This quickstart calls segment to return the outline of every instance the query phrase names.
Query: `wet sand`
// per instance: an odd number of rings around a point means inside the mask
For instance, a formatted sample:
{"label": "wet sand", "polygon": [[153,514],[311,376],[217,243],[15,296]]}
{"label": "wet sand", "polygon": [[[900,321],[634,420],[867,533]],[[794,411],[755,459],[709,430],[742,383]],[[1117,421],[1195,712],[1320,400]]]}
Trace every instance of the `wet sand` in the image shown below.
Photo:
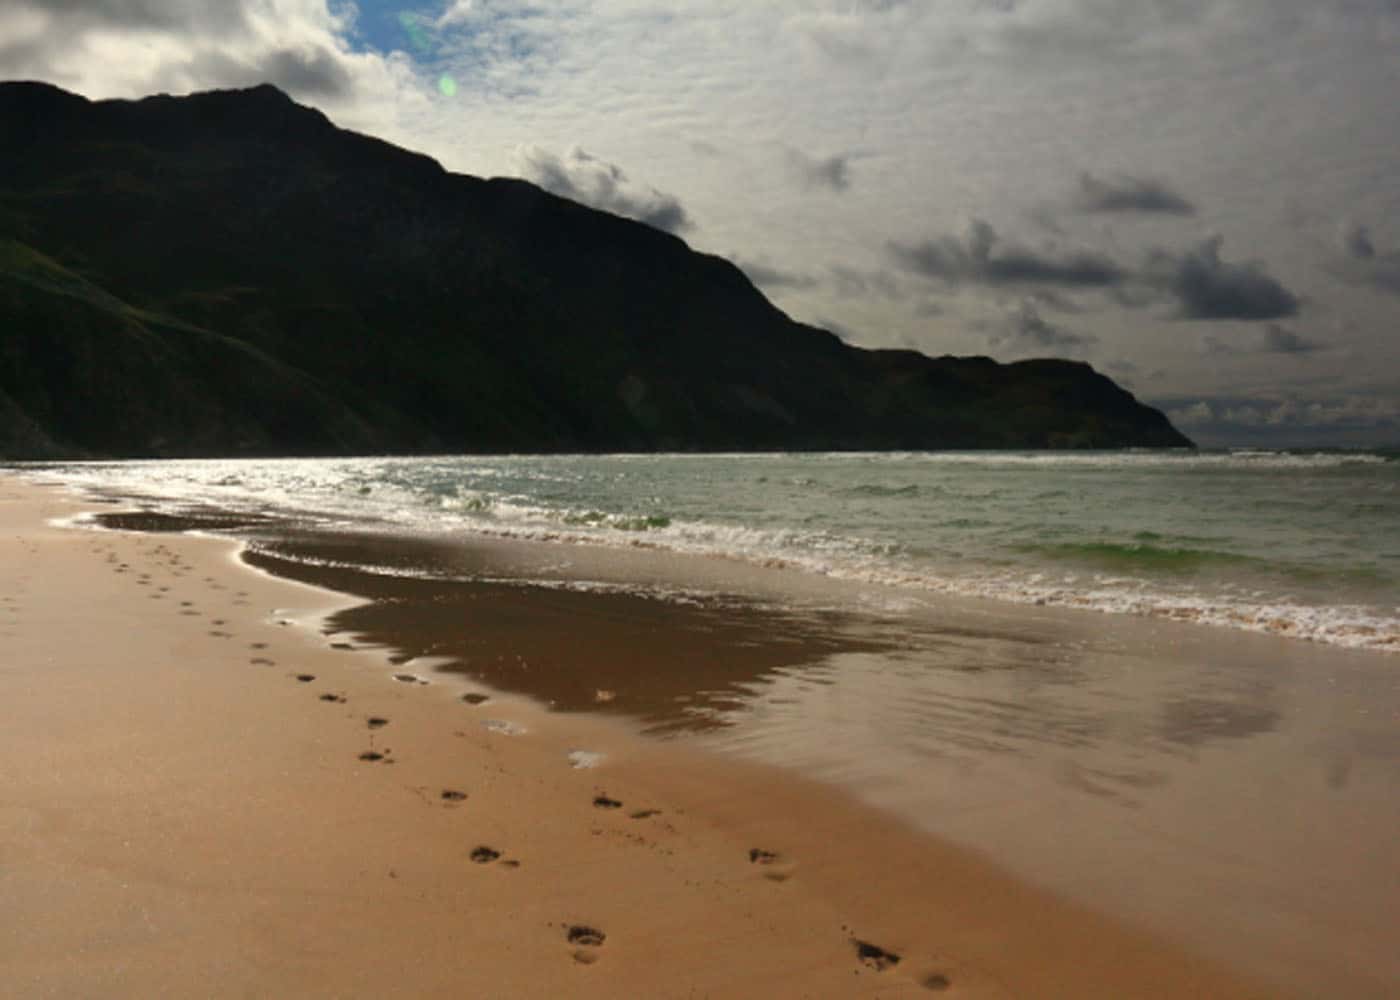
{"label": "wet sand", "polygon": [[[229,540],[56,528],[44,522],[81,508],[56,492],[0,478],[0,754],[0,978],[19,995],[199,995],[808,996],[1240,997],[1278,995],[1276,983],[1256,988],[1215,962],[1016,879],[974,853],[931,837],[838,791],[762,766],[641,739],[621,721],[546,711],[534,700],[433,671],[431,659],[399,663],[324,624],[349,611],[345,597],[246,569]],[[796,624],[768,646],[740,626],[650,607],[641,632],[621,604],[588,602],[596,627],[567,636],[560,631],[587,618],[570,600],[538,606],[498,593],[488,623],[493,657],[541,643],[551,657],[571,651],[584,677],[605,677],[612,663],[664,656],[669,636],[721,631],[718,649],[749,650],[771,669],[773,651],[859,656],[869,648],[834,624],[809,636]],[[634,624],[617,634],[600,624],[598,608],[613,608]]]}

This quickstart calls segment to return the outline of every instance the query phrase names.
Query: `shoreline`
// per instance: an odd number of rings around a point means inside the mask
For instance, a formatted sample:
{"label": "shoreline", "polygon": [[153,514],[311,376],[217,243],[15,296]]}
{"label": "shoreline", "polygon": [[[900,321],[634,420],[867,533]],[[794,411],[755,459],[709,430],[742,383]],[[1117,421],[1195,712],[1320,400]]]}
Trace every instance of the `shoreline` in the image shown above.
{"label": "shoreline", "polygon": [[[1132,479],[1134,469],[1156,482],[1168,468],[1155,456],[1120,454],[1052,457],[1057,476],[1049,497],[1075,496],[1090,506],[1066,528],[1062,506],[1016,545],[986,539],[1022,537],[1037,478],[1016,472],[1004,498],[969,522],[947,518],[945,507],[980,510],[983,490],[1025,461],[1036,470],[1047,456],[1005,452],[963,470],[968,455],[940,452],[908,467],[903,461],[849,469],[837,455],[784,466],[784,456],[694,456],[706,470],[717,461],[752,494],[731,512],[725,499],[687,482],[684,456],[670,456],[681,466],[657,478],[626,456],[498,459],[462,457],[414,462],[402,479],[392,459],[358,458],[341,467],[322,461],[266,469],[245,462],[131,463],[123,469],[64,471],[114,496],[141,497],[178,517],[190,512],[245,511],[257,519],[270,507],[340,528],[364,522],[407,543],[426,535],[466,534],[480,547],[548,547],[601,567],[645,568],[648,561],[686,563],[683,574],[659,582],[681,588],[715,576],[714,563],[892,593],[912,603],[989,601],[1037,612],[1056,609],[1105,615],[1107,629],[1120,617],[1195,624],[1385,654],[1400,653],[1400,632],[1385,562],[1400,555],[1391,548],[1355,550],[1353,538],[1323,532],[1306,545],[1289,548],[1285,509],[1218,544],[1195,530],[1200,519],[1224,502],[1229,517],[1255,522],[1248,497],[1288,469],[1322,460],[1330,501],[1378,510],[1369,491],[1386,482],[1350,478],[1355,469],[1384,471],[1386,460],[1344,463],[1348,475],[1331,479],[1335,455],[1271,455],[1262,469],[1189,465],[1180,471],[1200,478],[1197,517],[1148,504],[1151,482]],[[1106,469],[1130,473],[1121,503],[1105,505]],[[749,519],[753,503],[796,504],[795,517]],[[1356,526],[1356,531],[1383,538],[1393,533],[1382,517]],[[754,479],[744,457],[777,463]],[[958,483],[947,487],[938,471],[950,461]],[[1248,478],[1241,499],[1231,492],[1234,474]],[[563,499],[553,492],[556,474],[566,485]],[[894,531],[894,550],[883,549],[885,531]],[[1317,543],[1336,549],[1320,558]]]}
{"label": "shoreline", "polygon": [[[965,996],[1267,995],[1209,962],[1010,877],[990,863],[798,777],[677,746],[646,743],[606,720],[552,714],[510,697],[466,706],[440,678],[427,685],[397,682],[382,652],[335,649],[308,629],[277,624],[341,607],[344,599],[240,567],[231,541],[175,535],[143,535],[50,528],[46,520],[93,506],[5,477],[3,498],[5,695],[17,722],[1,735],[7,758],[27,763],[5,781],[3,824],[7,831],[0,964],[35,992],[143,995],[199,980],[220,996],[254,991],[357,995],[386,990],[431,995],[477,991],[522,995],[896,996],[949,990]],[[571,769],[569,750],[604,752],[601,767]],[[514,735],[481,725],[488,718],[524,727]]]}

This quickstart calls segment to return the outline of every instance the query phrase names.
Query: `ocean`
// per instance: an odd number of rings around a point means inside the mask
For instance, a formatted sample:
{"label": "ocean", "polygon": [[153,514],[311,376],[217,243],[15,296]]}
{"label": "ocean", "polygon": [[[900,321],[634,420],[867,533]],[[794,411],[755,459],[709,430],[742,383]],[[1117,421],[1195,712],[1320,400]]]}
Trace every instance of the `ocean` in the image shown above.
{"label": "ocean", "polygon": [[67,483],[134,495],[161,510],[216,508],[294,520],[304,526],[450,539],[498,537],[684,553],[878,585],[896,594],[944,593],[1032,605],[1076,607],[1111,614],[1167,618],[1385,652],[1400,652],[1400,456],[1365,452],[1125,452],[1098,453],[931,453],[389,458],[183,461],[64,464],[46,468]]}

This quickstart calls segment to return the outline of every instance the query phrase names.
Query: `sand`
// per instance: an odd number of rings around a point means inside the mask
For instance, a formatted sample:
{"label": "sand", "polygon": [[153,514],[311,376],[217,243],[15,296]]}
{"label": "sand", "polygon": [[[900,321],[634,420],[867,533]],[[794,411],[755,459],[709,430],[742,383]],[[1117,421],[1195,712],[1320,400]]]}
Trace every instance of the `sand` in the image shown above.
{"label": "sand", "polygon": [[[323,636],[318,623],[346,597],[257,573],[238,562],[236,543],[216,538],[80,530],[50,523],[84,508],[56,490],[0,478],[0,899],[0,982],[15,996],[312,996],[983,997],[1245,997],[1271,994],[1186,951],[1017,881],[981,857],[921,834],[832,790],[777,771],[644,740],[616,721],[548,713],[524,700],[463,701],[464,682]],[[571,767],[574,751],[603,755],[596,767]],[[579,648],[581,662],[608,652]]]}

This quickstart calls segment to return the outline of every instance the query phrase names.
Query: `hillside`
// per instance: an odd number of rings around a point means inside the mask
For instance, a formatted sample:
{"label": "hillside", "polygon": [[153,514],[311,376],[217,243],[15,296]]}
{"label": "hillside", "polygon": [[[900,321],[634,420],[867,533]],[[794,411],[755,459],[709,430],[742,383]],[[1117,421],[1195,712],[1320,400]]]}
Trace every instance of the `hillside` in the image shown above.
{"label": "hillside", "polygon": [[672,235],[553,196],[524,181],[453,175],[425,157],[343,129],[271,88],[96,103],[40,83],[0,83],[0,457],[320,454],[414,452],[1100,447],[1189,445],[1165,418],[1083,363],[1041,360],[1002,365],[985,358],[930,358],[911,351],[864,351],[784,316],[729,262],[693,251]]}

